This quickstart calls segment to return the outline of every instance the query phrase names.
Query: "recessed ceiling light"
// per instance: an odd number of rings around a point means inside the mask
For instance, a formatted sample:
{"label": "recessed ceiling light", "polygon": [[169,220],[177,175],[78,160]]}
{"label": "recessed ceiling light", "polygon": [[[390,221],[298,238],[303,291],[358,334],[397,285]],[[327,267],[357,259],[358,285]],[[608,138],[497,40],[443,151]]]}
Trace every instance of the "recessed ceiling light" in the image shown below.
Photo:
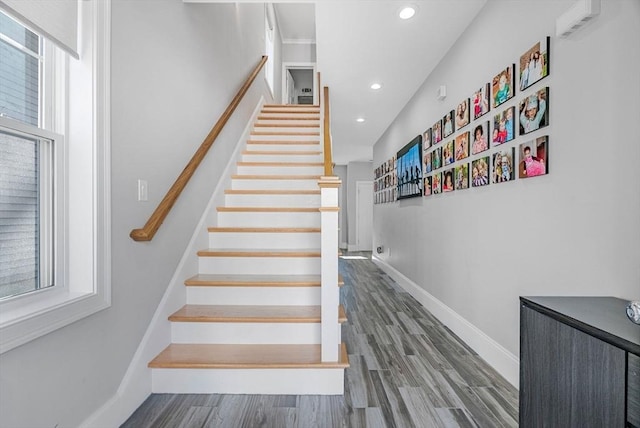
{"label": "recessed ceiling light", "polygon": [[381,84],[377,83],[373,83],[370,87],[371,89],[376,90],[377,90],[381,88]]}
{"label": "recessed ceiling light", "polygon": [[365,122],[365,119],[361,117],[359,118],[358,118],[355,120],[359,123]]}
{"label": "recessed ceiling light", "polygon": [[409,19],[415,15],[416,11],[415,7],[407,6],[400,10],[399,15],[400,18],[405,20]]}

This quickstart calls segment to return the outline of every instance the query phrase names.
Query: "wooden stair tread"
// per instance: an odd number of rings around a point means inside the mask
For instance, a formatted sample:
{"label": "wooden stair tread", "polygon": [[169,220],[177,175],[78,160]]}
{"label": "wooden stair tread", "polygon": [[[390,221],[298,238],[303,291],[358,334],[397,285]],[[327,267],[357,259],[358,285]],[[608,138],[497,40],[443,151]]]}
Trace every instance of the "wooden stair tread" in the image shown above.
{"label": "wooden stair tread", "polygon": [[300,227],[209,227],[207,232],[228,233],[238,232],[245,233],[320,233],[322,229],[318,228],[306,227],[308,228]]}
{"label": "wooden stair tread", "polygon": [[245,150],[241,153],[244,155],[275,155],[279,156],[288,155],[320,155],[323,153],[320,151],[297,151],[299,150],[293,151],[267,151],[249,150]]}
{"label": "wooden stair tread", "polygon": [[276,167],[294,167],[317,166],[324,166],[324,162],[247,162],[241,161],[237,162],[237,166],[255,166]]}
{"label": "wooden stair tread", "polygon": [[209,248],[210,249],[199,250],[196,254],[200,257],[302,257],[321,257],[321,253],[320,249],[228,249],[224,248],[220,249],[216,248],[215,249]]}
{"label": "wooden stair tread", "polygon": [[283,189],[279,190],[273,189],[251,189],[247,190],[239,189],[227,189],[223,192],[226,194],[249,195],[320,195],[322,191],[318,190],[293,190]]}
{"label": "wooden stair tread", "polygon": [[309,140],[248,140],[247,143],[249,145],[319,145],[321,141]]}
{"label": "wooden stair tread", "polygon": [[320,127],[319,123],[311,124],[271,124],[260,123],[256,123],[255,122],[254,127],[259,128],[318,128]]}
{"label": "wooden stair tread", "polygon": [[322,177],[318,175],[266,175],[260,174],[262,175],[237,174],[232,175],[232,179],[240,179],[275,180],[318,180]]}
{"label": "wooden stair tread", "polygon": [[290,131],[253,131],[249,134],[252,135],[275,136],[319,136],[320,132]]}
{"label": "wooden stair tread", "polygon": [[[240,323],[319,323],[321,319],[321,306],[278,306],[246,305],[195,305],[185,305],[169,317],[169,321],[176,322],[217,322]],[[340,304],[338,312],[338,323],[344,323],[347,319],[344,307]]]}
{"label": "wooden stair tread", "polygon": [[[322,284],[320,275],[243,275],[205,274],[198,274],[184,281],[186,286],[237,286],[244,287],[248,286],[252,287],[256,286],[261,287],[318,287]],[[344,278],[339,273],[338,280],[338,286],[344,285]]]}
{"label": "wooden stair tread", "polygon": [[233,207],[221,206],[216,208],[218,212],[319,212],[319,207]]}
{"label": "wooden stair tread", "polygon": [[[263,120],[264,121],[276,120],[307,121],[320,121],[319,113],[318,115],[313,117],[281,116],[271,116],[259,115],[257,119],[259,121]],[[307,112],[311,115],[315,115],[315,112]],[[275,114],[273,113],[266,113],[269,114]],[[280,114],[280,112],[277,113]]]}
{"label": "wooden stair tread", "polygon": [[346,345],[342,342],[340,349],[338,362],[321,362],[321,352],[320,345],[230,345],[208,344],[171,344],[147,365],[151,368],[215,368],[242,369],[265,368],[348,368],[349,364]]}

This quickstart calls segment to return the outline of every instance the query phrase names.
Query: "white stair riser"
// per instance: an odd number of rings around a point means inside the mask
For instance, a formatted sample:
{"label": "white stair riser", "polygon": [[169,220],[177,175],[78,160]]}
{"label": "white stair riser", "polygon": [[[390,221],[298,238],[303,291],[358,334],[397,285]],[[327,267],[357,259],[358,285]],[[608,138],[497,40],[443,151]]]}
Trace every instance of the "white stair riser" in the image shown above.
{"label": "white stair riser", "polygon": [[320,113],[320,109],[317,107],[309,107],[301,108],[299,107],[294,110],[290,109],[286,109],[266,107],[260,111],[260,116],[272,115],[285,116],[292,116],[299,117],[309,115],[314,115],[319,118]]}
{"label": "white stair riser", "polygon": [[242,162],[324,162],[323,154],[287,154],[285,155],[276,153],[272,154],[256,154],[246,153],[242,155]]}
{"label": "white stair riser", "polygon": [[321,124],[319,114],[315,113],[305,113],[293,115],[294,114],[276,113],[264,113],[260,115],[261,119],[259,120],[264,121],[287,120],[291,117],[299,118],[291,121],[293,122],[304,121],[313,121]]}
{"label": "white stair riser", "polygon": [[199,274],[231,274],[235,275],[246,274],[266,275],[286,273],[292,275],[315,275],[320,274],[320,257],[199,257]]}
{"label": "white stair riser", "polygon": [[[317,118],[312,118],[301,120],[297,120],[285,119],[292,116],[281,115],[280,117],[275,117],[271,118],[272,115],[269,115],[269,118],[259,119],[256,123],[256,125],[292,125],[294,126],[303,125],[308,129],[316,129],[311,127],[307,127],[307,125],[313,125],[319,129],[320,124],[320,120]],[[268,127],[262,127],[256,126],[255,129],[265,129]]]}
{"label": "white stair riser", "polygon": [[278,175],[282,174],[291,175],[322,175],[324,172],[324,166],[285,166],[281,165],[267,166],[249,166],[239,165],[237,168],[237,174],[246,175]]}
{"label": "white stair riser", "polygon": [[218,226],[221,227],[320,227],[320,212],[218,212]]}
{"label": "white stair riser", "polygon": [[266,286],[252,287],[227,287],[219,286],[215,287],[197,286],[187,286],[187,304],[220,305],[301,305],[312,306],[320,304],[320,287],[270,287]]}
{"label": "white stair riser", "polygon": [[260,144],[260,141],[255,141],[246,145],[246,150],[250,152],[253,151],[263,151],[286,152],[316,152],[321,151],[321,146],[317,144]]}
{"label": "white stair riser", "polygon": [[315,133],[311,135],[297,135],[275,134],[270,134],[275,131],[257,131],[260,132],[265,132],[269,133],[269,134],[256,134],[252,133],[250,136],[250,141],[305,141],[320,142],[320,137],[315,130],[307,131]]}
{"label": "white stair riser", "polygon": [[225,197],[225,206],[232,207],[320,207],[320,195],[315,194],[307,195],[303,195],[295,194],[291,195],[287,194],[280,195],[260,194],[244,195],[246,194],[227,194]]}
{"label": "white stair riser", "polygon": [[344,391],[344,369],[300,369],[152,369],[152,393],[207,393],[234,394],[319,395],[342,395]]}
{"label": "white stair riser", "polygon": [[259,248],[282,249],[297,249],[320,248],[320,233],[272,233],[230,232],[209,232],[209,248],[234,249],[255,249]]}
{"label": "white stair riser", "polygon": [[233,190],[319,190],[318,182],[319,178],[309,179],[275,179],[233,178],[231,186]]}
{"label": "white stair riser", "polygon": [[224,322],[172,322],[172,343],[188,344],[192,343],[207,344],[321,344],[320,323],[268,323]]}
{"label": "white stair riser", "polygon": [[[283,133],[285,134],[294,132],[299,133],[320,132],[320,127],[316,122],[313,127],[301,126],[254,126],[253,131],[260,132]],[[268,125],[272,125],[271,123]]]}

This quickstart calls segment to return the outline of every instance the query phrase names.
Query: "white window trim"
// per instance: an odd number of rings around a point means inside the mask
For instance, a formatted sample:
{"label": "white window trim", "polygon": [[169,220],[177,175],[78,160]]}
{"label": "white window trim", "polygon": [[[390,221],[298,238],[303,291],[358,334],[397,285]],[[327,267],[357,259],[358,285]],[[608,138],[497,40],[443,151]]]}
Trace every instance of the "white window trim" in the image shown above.
{"label": "white window trim", "polygon": [[[111,4],[110,0],[80,1],[82,18],[90,20],[91,31],[85,32],[91,40],[81,40],[80,50],[92,70],[92,84],[93,128],[91,133],[93,141],[93,229],[91,234],[93,253],[92,285],[75,286],[66,281],[62,286],[15,298],[0,305],[0,354],[109,307],[111,303],[111,257],[110,146],[110,52]],[[68,232],[68,207],[62,205],[64,224],[64,233]],[[62,240],[65,246],[63,254],[68,254],[67,240]],[[91,47],[91,51],[83,51],[83,45]],[[52,117],[53,122],[59,122],[59,117]],[[62,169],[66,166],[66,157]],[[68,180],[66,175],[61,180]]]}

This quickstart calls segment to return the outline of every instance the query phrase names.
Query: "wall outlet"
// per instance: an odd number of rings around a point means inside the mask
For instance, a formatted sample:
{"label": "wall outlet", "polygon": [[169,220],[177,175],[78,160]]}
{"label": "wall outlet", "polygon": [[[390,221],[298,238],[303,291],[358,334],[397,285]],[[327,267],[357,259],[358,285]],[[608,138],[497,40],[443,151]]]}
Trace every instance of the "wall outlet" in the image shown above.
{"label": "wall outlet", "polygon": [[139,179],[138,182],[138,201],[147,201],[148,199],[148,184],[146,180]]}

